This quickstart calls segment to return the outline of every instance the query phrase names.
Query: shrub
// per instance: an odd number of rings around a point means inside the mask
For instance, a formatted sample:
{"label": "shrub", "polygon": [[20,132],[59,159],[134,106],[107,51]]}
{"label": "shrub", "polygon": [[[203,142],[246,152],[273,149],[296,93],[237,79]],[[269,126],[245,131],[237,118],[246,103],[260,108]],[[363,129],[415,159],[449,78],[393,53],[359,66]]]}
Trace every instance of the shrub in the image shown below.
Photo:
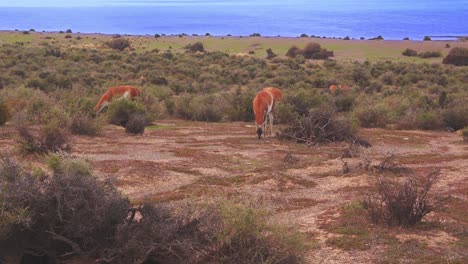
{"label": "shrub", "polygon": [[442,122],[441,118],[439,114],[435,112],[421,112],[416,115],[416,127],[420,129],[426,130],[430,130],[439,129],[442,127]]}
{"label": "shrub", "polygon": [[368,105],[363,108],[355,112],[355,115],[357,118],[361,127],[371,128],[374,127],[385,127],[388,121],[388,117],[387,115],[388,111],[384,106],[380,105]]}
{"label": "shrub", "polygon": [[140,114],[145,115],[145,110],[143,106],[139,103],[131,100],[128,100],[124,98],[120,98],[120,99],[112,101],[109,105],[107,112],[107,116],[109,123],[125,127],[131,116],[135,114]]}
{"label": "shrub", "polygon": [[111,40],[106,42],[105,44],[112,49],[118,50],[121,51],[126,50],[124,49],[129,48],[131,47],[130,42],[128,39],[117,37],[119,38],[114,38]]}
{"label": "shrub", "polygon": [[22,258],[32,257],[29,252],[34,252],[35,256],[47,256],[51,263],[63,262],[67,256],[72,255],[84,256],[96,252],[111,241],[115,234],[117,226],[126,218],[129,205],[128,200],[123,197],[113,184],[108,181],[99,180],[93,176],[89,165],[82,161],[52,155],[49,161],[52,171],[47,181],[42,181],[21,169],[19,165],[7,158],[2,158],[0,166],[0,186],[2,206],[0,241],[1,252],[0,257],[8,257],[17,256],[19,264]]}
{"label": "shrub", "polygon": [[4,125],[8,120],[10,116],[8,109],[5,103],[1,101],[0,102],[0,126]]}
{"label": "shrub", "polygon": [[37,128],[27,126],[25,117],[20,115],[16,117],[15,123],[17,131],[19,132],[18,142],[20,146],[21,151],[25,153],[44,153],[51,152],[66,151],[71,148],[70,141],[69,123],[66,115],[55,107],[38,118],[41,125]]}
{"label": "shrub", "polygon": [[286,56],[293,58],[294,58],[299,55],[303,55],[305,59],[328,59],[328,58],[333,56],[333,51],[328,51],[325,49],[321,48],[320,44],[313,42],[311,42],[306,45],[304,49],[299,49],[297,46],[293,46],[287,50]]}
{"label": "shrub", "polygon": [[129,119],[125,126],[125,129],[126,133],[133,134],[138,134],[142,135],[143,134],[145,129],[146,119],[145,115],[140,113],[136,113],[138,114],[132,114]]}
{"label": "shrub", "polygon": [[379,36],[372,38],[369,39],[371,40],[384,40],[384,39],[380,34]]}
{"label": "shrub", "polygon": [[171,211],[169,207],[162,205],[146,204],[132,211],[140,214],[139,221],[132,220],[127,224],[121,225],[113,247],[106,249],[107,258],[114,257],[116,263],[133,263],[136,258],[143,263],[282,263],[300,263],[302,259],[304,246],[303,238],[297,233],[278,228],[267,223],[267,215],[264,211],[246,206],[246,204],[219,201],[215,204],[205,204],[194,207],[193,205],[179,207],[178,212]]}
{"label": "shrub", "polygon": [[291,46],[293,47],[289,48],[286,54],[286,56],[293,58],[297,57],[296,56],[301,54],[302,53],[301,49],[296,46]]}
{"label": "shrub", "polygon": [[186,94],[177,99],[176,105],[176,109],[178,114],[182,117],[191,120],[198,121],[202,121],[215,122],[220,121],[223,117],[227,103],[222,97],[218,97],[214,95],[198,96],[193,96]]}
{"label": "shrub", "polygon": [[345,93],[340,91],[335,95],[331,97],[331,102],[333,106],[337,112],[348,112],[352,110],[353,106],[354,106],[355,96],[349,93]]}
{"label": "shrub", "polygon": [[463,140],[465,143],[468,143],[468,126],[464,128],[461,133]]}
{"label": "shrub", "polygon": [[428,52],[423,52],[418,54],[418,57],[423,58],[435,58],[440,57],[442,56],[441,52],[437,51],[426,51]]}
{"label": "shrub", "polygon": [[312,42],[308,44],[307,44],[304,49],[303,48],[302,55],[307,59],[328,59],[329,57],[333,57],[333,51],[329,51],[325,49],[321,48],[320,44]]}
{"label": "shrub", "polygon": [[452,64],[456,66],[468,66],[468,48],[458,47],[454,47],[456,48],[451,49],[448,55],[443,59],[443,63],[446,64]]}
{"label": "shrub", "polygon": [[197,42],[195,43],[186,45],[185,48],[188,51],[193,53],[198,52],[204,52],[205,50],[203,44],[201,42]]}
{"label": "shrub", "polygon": [[254,117],[253,113],[252,98],[254,98],[255,94],[253,90],[242,90],[241,87],[238,87],[235,92],[229,96],[230,100],[229,105],[227,112],[231,121],[252,121]]}
{"label": "shrub", "polygon": [[418,56],[418,52],[415,50],[408,48],[406,49],[402,52],[403,57],[404,56],[408,56],[412,57],[414,56]]}
{"label": "shrub", "polygon": [[87,114],[81,113],[76,113],[72,118],[70,127],[72,134],[94,136],[98,135],[101,129],[101,120],[94,118]]}
{"label": "shrub", "polygon": [[431,41],[431,37],[429,36],[425,36],[423,40],[424,41]]}
{"label": "shrub", "polygon": [[317,94],[314,89],[300,89],[294,92],[290,92],[285,99],[285,102],[291,106],[294,112],[298,113],[300,115],[304,115],[308,113],[314,108],[316,108],[322,105],[323,101],[322,97]]}
{"label": "shrub", "polygon": [[445,111],[442,112],[442,119],[444,123],[445,126],[450,128],[454,130],[458,130],[468,125],[468,106],[464,105],[457,105],[453,106],[447,106],[445,110]]}
{"label": "shrub", "polygon": [[389,226],[402,226],[404,227],[413,226],[418,223],[429,213],[440,207],[443,203],[445,199],[432,197],[429,193],[432,187],[436,182],[438,178],[438,172],[434,172],[419,178],[414,176],[408,177],[405,182],[401,183],[387,179],[379,178],[372,192],[367,193],[362,202],[364,208],[367,210],[370,220],[375,223],[385,224]]}
{"label": "shrub", "polygon": [[353,128],[349,120],[336,118],[332,113],[320,110],[316,110],[299,118],[296,122],[280,132],[279,137],[283,139],[292,139],[297,142],[310,144],[326,142],[347,141],[353,141],[356,137],[356,129]]}
{"label": "shrub", "polygon": [[267,59],[269,60],[274,58],[278,55],[274,53],[271,48],[268,48],[266,51],[267,55],[266,59]]}

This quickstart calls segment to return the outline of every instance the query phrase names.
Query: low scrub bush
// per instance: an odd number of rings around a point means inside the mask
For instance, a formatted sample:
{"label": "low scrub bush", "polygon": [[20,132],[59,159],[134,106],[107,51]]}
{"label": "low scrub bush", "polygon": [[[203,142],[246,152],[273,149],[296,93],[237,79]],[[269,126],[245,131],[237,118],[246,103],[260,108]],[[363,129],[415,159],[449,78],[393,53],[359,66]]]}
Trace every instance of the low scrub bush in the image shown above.
{"label": "low scrub bush", "polygon": [[355,100],[355,96],[352,94],[344,92],[339,91],[336,95],[332,96],[330,102],[334,108],[337,112],[347,112],[351,111],[354,105]]}
{"label": "low scrub bush", "polygon": [[415,50],[408,48],[406,49],[402,52],[403,57],[404,56],[408,56],[411,57],[418,56],[418,52]]}
{"label": "low scrub bush", "polygon": [[29,126],[27,118],[23,115],[21,113],[16,116],[15,121],[15,125],[19,135],[18,142],[20,146],[20,150],[24,153],[45,153],[49,152],[68,151],[71,147],[70,143],[71,139],[69,129],[70,125],[67,116],[57,108],[54,108],[41,114],[40,121],[41,125],[37,126]]}
{"label": "low scrub bush", "polygon": [[77,113],[72,117],[71,122],[70,129],[72,134],[83,135],[93,136],[97,136],[100,133],[101,129],[101,122],[102,120],[96,118],[92,118],[89,114],[79,113]]}
{"label": "low scrub bush", "polygon": [[355,111],[354,114],[358,120],[361,127],[369,128],[376,127],[385,127],[388,122],[388,109],[386,108],[382,105],[367,105],[358,110]]}
{"label": "low scrub bush", "polygon": [[439,113],[432,111],[429,112],[421,112],[416,115],[416,126],[418,129],[429,130],[433,130],[440,129],[444,126]]}
{"label": "low scrub bush", "polygon": [[347,141],[353,141],[356,137],[356,129],[351,124],[350,120],[346,119],[338,119],[335,115],[330,112],[315,110],[301,117],[293,124],[280,132],[279,137],[283,139],[292,139],[300,143],[313,144],[326,142]]}
{"label": "low scrub bush", "polygon": [[301,49],[296,46],[293,46],[287,50],[286,56],[293,58],[294,58],[299,55],[301,55],[306,59],[327,59],[334,56],[333,51],[329,51],[321,47],[321,45],[317,43],[313,42],[307,44],[304,48],[305,49]]}
{"label": "low scrub bush", "polygon": [[15,263],[24,263],[28,258],[33,263],[41,263],[39,259],[46,259],[48,264],[62,262],[70,255],[84,256],[97,253],[104,246],[109,244],[115,234],[117,225],[127,216],[128,202],[110,182],[97,180],[93,175],[88,165],[83,161],[59,157],[54,155],[50,159],[52,174],[48,176],[48,181],[42,180],[22,169],[20,165],[3,156],[0,161],[0,199],[2,206],[2,216],[0,220],[0,258],[8,259]]}
{"label": "low scrub bush", "polygon": [[130,42],[128,39],[117,37],[119,38],[114,38],[111,40],[106,42],[105,44],[112,49],[118,50],[121,51],[126,50],[124,49],[129,48],[131,47]]}
{"label": "low scrub bush", "polygon": [[185,48],[188,51],[192,53],[200,52],[204,52],[205,51],[204,46],[201,42],[194,42],[196,43],[186,45]]}
{"label": "low scrub bush", "polygon": [[303,50],[302,51],[302,55],[307,59],[327,59],[334,56],[333,51],[329,51],[321,47],[320,44],[312,42],[312,43],[307,44]]}
{"label": "low scrub bush", "polygon": [[448,55],[443,59],[443,63],[446,64],[451,64],[457,66],[467,66],[468,64],[468,48],[458,47],[456,47],[451,49]]}
{"label": "low scrub bush", "polygon": [[438,208],[443,204],[444,199],[430,194],[431,189],[438,179],[439,173],[434,172],[422,177],[409,177],[402,183],[386,179],[380,178],[376,184],[373,191],[367,193],[362,202],[364,208],[367,210],[370,220],[375,223],[385,224],[389,226],[402,226],[404,227],[413,226],[420,222],[424,216]]}
{"label": "low scrub bush", "polygon": [[277,55],[277,54],[274,53],[271,48],[268,48],[266,51],[267,55],[266,59],[270,60],[278,56]]}
{"label": "low scrub bush", "polygon": [[467,143],[468,143],[468,127],[466,127],[462,130],[461,135],[462,137],[464,142]]}
{"label": "low scrub bush", "polygon": [[138,134],[142,135],[144,133],[146,122],[146,118],[144,114],[138,113],[140,114],[132,114],[129,118],[128,122],[126,123],[125,128],[126,133],[131,134]]}
{"label": "low scrub bush", "polygon": [[127,123],[132,115],[137,114],[145,115],[146,112],[143,105],[135,101],[124,99],[126,98],[120,98],[120,99],[112,101],[109,105],[107,112],[107,116],[109,123],[125,127]]}
{"label": "low scrub bush", "polygon": [[440,57],[442,56],[441,52],[437,51],[426,51],[428,52],[423,52],[418,54],[418,57],[423,58],[435,58]]}
{"label": "low scrub bush", "polygon": [[114,247],[106,249],[110,257],[114,257],[116,263],[132,263],[138,259],[142,263],[301,263],[304,246],[303,238],[299,234],[274,227],[267,223],[267,214],[260,210],[252,208],[242,204],[234,204],[230,202],[220,202],[216,205],[212,204],[197,206],[197,208],[179,208],[178,213],[173,212],[168,206],[146,204],[136,210],[140,215],[140,219],[121,226],[118,233]]}
{"label": "low scrub bush", "polygon": [[252,101],[255,96],[254,90],[243,90],[239,87],[233,94],[229,95],[229,102],[230,106],[227,109],[227,113],[231,121],[251,121],[254,119]]}
{"label": "low scrub bush", "polygon": [[201,121],[216,122],[220,121],[223,117],[226,110],[225,108],[228,104],[225,99],[221,96],[209,95],[196,96],[192,96],[188,94],[179,97],[176,103],[176,110],[178,114],[182,117],[186,119],[197,121]]}
{"label": "low scrub bush", "polygon": [[291,46],[293,47],[289,48],[286,54],[286,56],[293,58],[294,58],[298,55],[302,54],[302,50],[296,46]]}
{"label": "low scrub bush", "polygon": [[468,105],[460,104],[456,104],[458,105],[451,105],[447,106],[445,110],[442,113],[442,120],[445,126],[453,130],[457,130],[461,129],[466,126],[468,126]]}
{"label": "low scrub bush", "polygon": [[313,89],[300,89],[296,91],[288,93],[284,101],[292,107],[293,111],[300,115],[304,115],[308,113],[314,108],[320,107],[323,104],[324,98],[320,95]]}

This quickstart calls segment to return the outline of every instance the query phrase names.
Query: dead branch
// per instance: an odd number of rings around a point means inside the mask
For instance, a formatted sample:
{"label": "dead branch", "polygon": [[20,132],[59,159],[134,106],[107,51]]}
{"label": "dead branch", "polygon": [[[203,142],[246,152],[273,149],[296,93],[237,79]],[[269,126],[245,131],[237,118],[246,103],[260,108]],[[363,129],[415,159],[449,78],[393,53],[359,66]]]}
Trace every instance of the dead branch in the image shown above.
{"label": "dead branch", "polygon": [[61,241],[69,245],[73,250],[74,251],[69,253],[82,254],[83,254],[83,251],[79,245],[71,240],[60,235],[54,232],[50,231],[45,231],[46,233],[51,234],[54,239],[60,241]]}

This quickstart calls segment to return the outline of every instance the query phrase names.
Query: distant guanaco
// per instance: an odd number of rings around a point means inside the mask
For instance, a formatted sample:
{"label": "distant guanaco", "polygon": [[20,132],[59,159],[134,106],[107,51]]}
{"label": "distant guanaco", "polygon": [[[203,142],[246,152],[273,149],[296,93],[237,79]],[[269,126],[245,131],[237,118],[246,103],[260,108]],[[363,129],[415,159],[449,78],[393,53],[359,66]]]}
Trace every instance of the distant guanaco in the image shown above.
{"label": "distant guanaco", "polygon": [[124,97],[130,99],[132,99],[138,96],[140,96],[140,90],[134,87],[130,86],[116,86],[114,87],[110,87],[102,96],[99,101],[96,105],[94,109],[97,113],[99,113],[116,97]]}
{"label": "distant guanaco", "polygon": [[265,88],[256,95],[253,101],[253,108],[255,116],[255,122],[257,129],[258,139],[261,139],[262,134],[264,131],[266,132],[267,121],[269,120],[270,126],[270,136],[272,135],[273,125],[273,113],[275,102],[281,101],[283,94],[278,88],[270,87]]}
{"label": "distant guanaco", "polygon": [[350,91],[351,89],[348,85],[344,84],[341,84],[337,85],[331,85],[329,88],[330,92],[333,94],[337,92],[338,90],[341,91]]}

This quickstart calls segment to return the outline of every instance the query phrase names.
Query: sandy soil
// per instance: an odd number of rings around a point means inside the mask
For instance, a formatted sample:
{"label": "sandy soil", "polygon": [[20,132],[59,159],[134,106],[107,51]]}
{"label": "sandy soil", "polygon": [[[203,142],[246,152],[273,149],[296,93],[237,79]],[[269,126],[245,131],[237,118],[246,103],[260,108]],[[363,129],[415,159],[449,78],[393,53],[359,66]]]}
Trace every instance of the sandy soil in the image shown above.
{"label": "sandy soil", "polygon": [[[359,195],[376,177],[362,168],[365,159],[375,165],[391,153],[397,157],[398,162],[421,174],[437,169],[441,169],[441,177],[434,189],[442,194],[451,193],[466,202],[468,198],[466,190],[468,186],[468,148],[457,133],[368,129],[362,130],[361,135],[372,143],[373,147],[367,149],[359,148],[360,157],[341,159],[341,155],[348,145],[343,143],[315,146],[307,146],[279,140],[273,137],[257,141],[254,127],[246,123],[209,123],[166,120],[158,122],[157,129],[147,130],[143,136],[127,136],[121,127],[107,125],[100,137],[74,136],[71,155],[89,160],[99,177],[108,177],[114,179],[123,193],[136,203],[146,199],[153,201],[175,201],[194,196],[211,196],[240,195],[264,201],[276,212],[274,221],[297,226],[301,231],[313,234],[319,245],[307,254],[309,263],[372,263],[378,258],[379,250],[357,251],[345,251],[329,246],[325,242],[332,234],[321,228],[318,221],[323,221],[323,216],[337,214],[336,210],[342,205],[358,199]],[[400,240],[415,239],[423,241],[430,247],[441,248],[457,239],[447,232],[435,230],[420,234],[403,232],[396,237]],[[0,130],[0,151],[19,157],[15,141],[15,133],[11,127],[7,126]],[[343,174],[343,161],[347,162],[351,173]],[[451,218],[443,221],[456,221]]]}

